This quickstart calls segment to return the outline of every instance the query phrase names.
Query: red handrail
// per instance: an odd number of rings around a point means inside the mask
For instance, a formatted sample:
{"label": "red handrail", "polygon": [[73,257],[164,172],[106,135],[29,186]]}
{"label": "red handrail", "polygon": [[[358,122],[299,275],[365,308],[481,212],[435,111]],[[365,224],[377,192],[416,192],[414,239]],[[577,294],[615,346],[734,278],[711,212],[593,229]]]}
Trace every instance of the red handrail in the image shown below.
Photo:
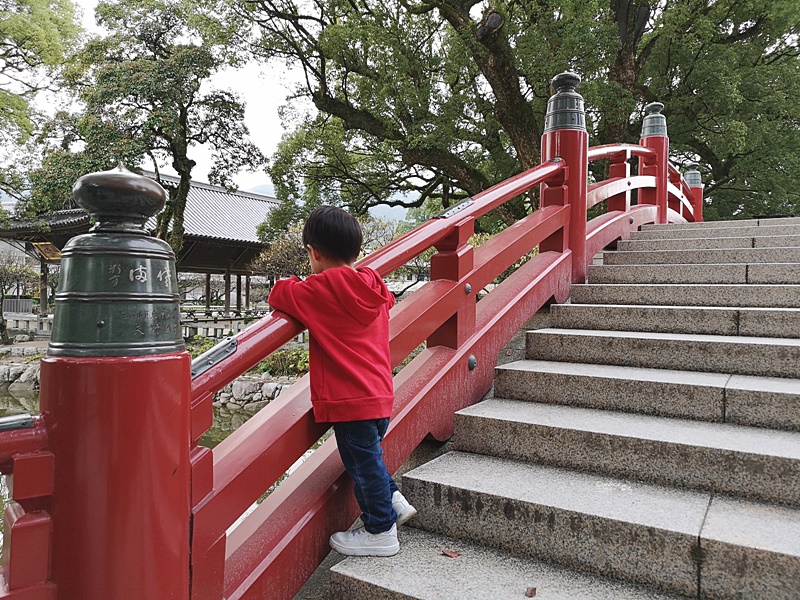
{"label": "red handrail", "polygon": [[[530,190],[562,171],[565,165],[557,162],[550,162],[524,172],[477,195],[472,203],[449,219],[431,219],[358,262],[358,266],[370,267],[386,276],[406,264],[410,260],[437,244],[450,232],[454,219],[461,221],[470,218],[477,219],[511,199]],[[192,391],[193,404],[209,392],[219,390],[304,330],[301,324],[280,312],[275,312],[255,323],[235,336],[238,343],[237,351],[224,361],[206,371],[193,380]]]}

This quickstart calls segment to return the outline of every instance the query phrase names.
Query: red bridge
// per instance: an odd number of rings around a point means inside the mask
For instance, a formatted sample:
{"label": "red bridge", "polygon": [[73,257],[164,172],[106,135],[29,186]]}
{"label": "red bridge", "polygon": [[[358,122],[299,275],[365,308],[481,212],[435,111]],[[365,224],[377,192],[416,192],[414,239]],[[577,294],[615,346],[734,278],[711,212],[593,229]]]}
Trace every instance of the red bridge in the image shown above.
{"label": "red bridge", "polygon": [[[332,439],[326,440],[300,468],[278,486],[230,536],[226,532],[328,429],[312,420],[307,377],[299,381],[211,451],[197,442],[212,424],[212,395],[301,332],[301,324],[279,313],[268,316],[191,364],[189,353],[165,345],[115,352],[112,338],[98,356],[92,345],[109,329],[126,325],[118,312],[110,323],[83,312],[79,323],[61,323],[66,332],[92,331],[89,341],[55,337],[41,368],[41,415],[12,421],[0,435],[1,472],[12,476],[14,504],[6,510],[4,598],[47,600],[292,598],[328,554],[328,535],[349,527],[359,513]],[[359,262],[386,276],[431,247],[437,250],[431,261],[431,281],[393,309],[391,316],[392,363],[399,364],[424,341],[428,346],[395,377],[395,411],[385,443],[388,468],[394,472],[427,435],[443,441],[453,434],[455,412],[479,401],[492,386],[497,353],[542,305],[567,300],[573,283],[583,283],[593,256],[646,224],[702,221],[702,185],[694,168],[684,176],[670,164],[666,123],[658,104],[648,106],[640,145],[619,144],[588,148],[582,98],[574,91],[579,79],[566,73],[554,79],[558,92],[551,98],[542,149],[544,163],[456,205]],[[476,220],[509,200],[539,188],[540,208],[475,249],[468,244]],[[111,297],[113,269],[76,245],[73,266],[85,265],[98,290],[80,288],[60,297],[68,306],[84,312],[98,296],[117,303],[136,302],[135,294]],[[537,254],[478,302],[475,295],[537,246]],[[589,162],[608,161],[610,178],[587,186]],[[155,310],[148,318],[166,335],[172,313]],[[117,224],[86,236],[137,237]],[[604,203],[606,211],[587,222],[587,210]],[[101,189],[92,191],[99,200],[120,190]],[[149,262],[143,268],[162,260],[149,249]],[[122,277],[134,284],[135,267]],[[150,192],[128,190],[131,199]],[[153,305],[169,300],[156,295]]]}

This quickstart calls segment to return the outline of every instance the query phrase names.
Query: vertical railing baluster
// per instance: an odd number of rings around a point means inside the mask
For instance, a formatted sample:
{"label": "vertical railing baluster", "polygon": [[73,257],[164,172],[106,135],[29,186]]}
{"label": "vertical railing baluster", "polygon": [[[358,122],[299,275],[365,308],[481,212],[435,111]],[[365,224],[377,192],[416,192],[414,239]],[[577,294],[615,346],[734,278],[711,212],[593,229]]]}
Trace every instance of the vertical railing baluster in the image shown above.
{"label": "vertical railing baluster", "polygon": [[[474,268],[474,249],[468,242],[474,231],[475,220],[471,217],[454,225],[451,234],[435,245],[438,252],[431,257],[430,267],[431,271],[431,280],[444,279],[459,281]],[[476,320],[476,307],[475,296],[478,290],[473,290],[467,281],[464,291],[465,301],[461,308],[430,336],[427,341],[428,346],[440,345],[452,348],[457,348],[474,333]]]}
{"label": "vertical railing baluster", "polygon": [[[609,176],[611,179],[618,178],[629,178],[631,174],[631,169],[630,162],[631,154],[630,150],[625,150],[624,152],[620,152],[611,157],[611,163],[609,169]],[[630,190],[626,190],[624,193],[618,194],[608,198],[607,205],[608,212],[615,211],[626,211],[630,209],[631,201],[630,202],[631,194]]]}

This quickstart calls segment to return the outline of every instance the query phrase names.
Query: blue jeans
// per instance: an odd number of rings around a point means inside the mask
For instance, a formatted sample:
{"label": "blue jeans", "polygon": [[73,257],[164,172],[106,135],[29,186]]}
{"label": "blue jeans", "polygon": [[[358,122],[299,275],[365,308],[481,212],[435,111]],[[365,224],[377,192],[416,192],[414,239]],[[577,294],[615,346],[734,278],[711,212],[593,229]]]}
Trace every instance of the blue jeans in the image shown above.
{"label": "blue jeans", "polygon": [[390,530],[395,523],[397,516],[392,506],[392,495],[398,488],[388,471],[383,460],[383,450],[380,444],[388,428],[389,418],[380,419],[332,423],[340,455],[346,470],[354,482],[354,493],[362,513],[361,518],[367,531],[371,533],[380,533]]}

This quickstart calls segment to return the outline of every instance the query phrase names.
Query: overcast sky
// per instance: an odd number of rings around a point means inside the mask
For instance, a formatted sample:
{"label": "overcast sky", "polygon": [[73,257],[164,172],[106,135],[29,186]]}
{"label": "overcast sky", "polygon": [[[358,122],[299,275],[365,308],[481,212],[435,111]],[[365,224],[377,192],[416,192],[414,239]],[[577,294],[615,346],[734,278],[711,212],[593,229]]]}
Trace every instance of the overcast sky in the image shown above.
{"label": "overcast sky", "polygon": [[[238,94],[245,105],[245,122],[250,132],[250,138],[260,149],[265,156],[270,157],[275,151],[284,131],[278,112],[279,108],[284,105],[292,82],[292,74],[278,68],[268,68],[254,63],[240,69],[229,69],[214,76],[211,82],[212,86],[219,89],[228,89]],[[274,193],[271,182],[265,171],[252,173],[242,172],[234,179],[240,190],[270,194]],[[207,175],[211,165],[211,149],[195,147],[191,152],[191,158],[197,162],[192,174],[195,181],[208,182]],[[94,9],[99,0],[74,0],[83,13],[82,24],[87,31],[100,33],[104,32],[95,24]],[[374,215],[390,219],[404,219],[406,212],[405,208],[380,206],[369,211]],[[164,167],[162,172],[174,174],[169,167]]]}
{"label": "overcast sky", "polygon": [[[278,113],[279,107],[284,104],[288,93],[289,75],[252,63],[241,69],[229,69],[214,76],[211,83],[214,88],[231,90],[239,95],[246,105],[245,122],[250,131],[250,138],[268,158],[275,151],[284,131]],[[190,155],[198,164],[193,170],[193,179],[207,183],[207,175],[211,165],[211,153],[209,149],[195,147]],[[254,173],[242,172],[234,179],[241,190],[252,190],[257,187],[264,193],[263,185],[270,184],[269,177],[263,171]],[[88,31],[102,33],[95,23],[94,10],[98,0],[74,0],[83,13],[82,18],[83,27]],[[171,172],[167,166],[163,172]]]}

